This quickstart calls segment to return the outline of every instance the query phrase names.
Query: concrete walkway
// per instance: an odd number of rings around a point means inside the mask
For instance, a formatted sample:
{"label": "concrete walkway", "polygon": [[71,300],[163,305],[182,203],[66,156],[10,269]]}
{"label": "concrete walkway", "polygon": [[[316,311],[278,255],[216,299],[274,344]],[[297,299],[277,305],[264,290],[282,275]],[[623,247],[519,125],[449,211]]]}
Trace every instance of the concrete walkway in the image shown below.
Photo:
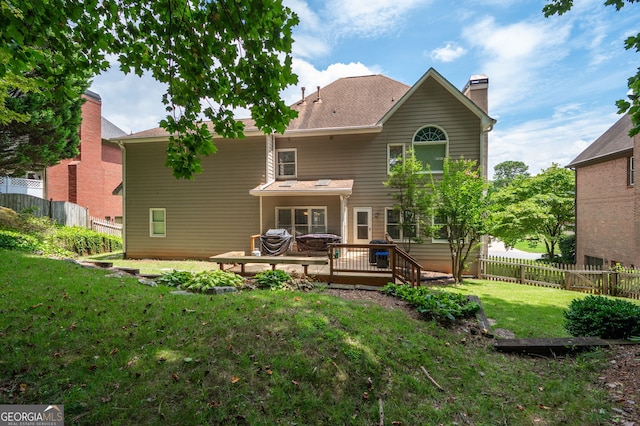
{"label": "concrete walkway", "polygon": [[524,259],[541,259],[541,253],[531,253],[511,248],[512,249],[507,249],[502,241],[494,240],[489,244],[488,251],[489,256],[493,256],[513,258]]}

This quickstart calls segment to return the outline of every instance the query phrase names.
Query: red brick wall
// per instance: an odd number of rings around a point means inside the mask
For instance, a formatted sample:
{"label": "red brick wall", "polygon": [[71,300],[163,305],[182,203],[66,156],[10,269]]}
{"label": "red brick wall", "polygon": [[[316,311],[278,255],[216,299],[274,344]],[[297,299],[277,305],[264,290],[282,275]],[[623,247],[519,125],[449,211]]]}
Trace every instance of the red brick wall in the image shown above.
{"label": "red brick wall", "polygon": [[81,155],[76,159],[63,161],[57,165],[47,169],[47,198],[57,201],[69,201],[88,208],[91,216],[102,218],[108,217],[122,217],[122,197],[112,195],[112,191],[122,181],[122,155],[118,147],[108,143],[103,144],[101,136],[101,102],[91,97],[85,97],[86,100],[82,107],[82,122],[79,130],[81,139],[80,149]]}
{"label": "red brick wall", "polygon": [[633,265],[640,266],[636,255],[634,215],[634,187],[628,187],[627,168],[628,158],[620,158],[606,162],[578,168],[576,185],[577,189],[576,221],[577,233],[576,262],[582,265],[585,261],[585,255],[604,259],[610,263],[611,261],[620,262],[627,266]]}

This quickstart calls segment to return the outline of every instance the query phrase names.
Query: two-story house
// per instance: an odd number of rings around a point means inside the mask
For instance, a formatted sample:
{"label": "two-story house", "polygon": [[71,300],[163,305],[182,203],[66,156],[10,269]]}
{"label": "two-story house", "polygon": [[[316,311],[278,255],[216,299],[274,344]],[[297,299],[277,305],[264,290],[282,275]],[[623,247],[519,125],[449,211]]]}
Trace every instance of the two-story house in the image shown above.
{"label": "two-story house", "polygon": [[[344,78],[304,95],[292,106],[299,114],[282,134],[264,134],[249,120],[244,120],[246,138],[241,140],[214,139],[218,149],[216,154],[203,159],[203,172],[191,180],[176,180],[165,164],[168,133],[159,127],[117,139],[124,151],[124,233],[126,258],[204,258],[230,251],[250,251],[250,236],[275,228],[285,228],[293,234],[324,233],[337,234],[346,243],[364,243],[384,238],[386,232],[397,241],[403,241],[399,215],[393,210],[393,200],[383,182],[387,179],[391,164],[411,147],[419,159],[437,173],[446,157],[478,160],[486,174],[488,134],[495,122],[487,113],[488,78],[475,75],[461,92],[434,69],[429,69],[412,87],[381,75]],[[426,269],[450,271],[450,254],[446,241],[430,239],[422,244],[412,246],[411,253]]]}
{"label": "two-story house", "polygon": [[590,265],[607,267],[619,264],[629,267],[640,267],[640,189],[636,183],[634,161],[640,154],[640,136],[630,137],[629,132],[632,127],[631,118],[625,115],[566,166],[575,170],[576,178],[576,263]]}

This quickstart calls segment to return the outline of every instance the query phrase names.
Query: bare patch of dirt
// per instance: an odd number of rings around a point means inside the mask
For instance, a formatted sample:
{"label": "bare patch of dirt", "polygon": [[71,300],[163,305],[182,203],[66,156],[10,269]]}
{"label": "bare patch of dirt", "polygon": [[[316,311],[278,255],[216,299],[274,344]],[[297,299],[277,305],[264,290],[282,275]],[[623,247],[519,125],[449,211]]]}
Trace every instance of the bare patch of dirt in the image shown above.
{"label": "bare patch of dirt", "polygon": [[606,389],[612,399],[616,404],[616,412],[625,426],[640,426],[640,345],[620,345],[612,348],[611,353],[610,367],[599,374],[598,381],[600,385]]}

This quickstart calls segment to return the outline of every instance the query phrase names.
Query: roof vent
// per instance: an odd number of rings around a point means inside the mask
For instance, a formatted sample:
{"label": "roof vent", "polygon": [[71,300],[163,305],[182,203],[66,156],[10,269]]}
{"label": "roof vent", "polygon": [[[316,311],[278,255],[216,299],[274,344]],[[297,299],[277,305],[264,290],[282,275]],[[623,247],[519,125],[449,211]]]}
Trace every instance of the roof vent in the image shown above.
{"label": "roof vent", "polygon": [[300,100],[299,105],[304,105],[306,104],[305,93],[306,87],[301,87],[302,97],[301,102]]}
{"label": "roof vent", "polygon": [[322,103],[322,100],[320,96],[320,86],[317,86],[317,99],[313,101],[315,102],[313,103]]}

